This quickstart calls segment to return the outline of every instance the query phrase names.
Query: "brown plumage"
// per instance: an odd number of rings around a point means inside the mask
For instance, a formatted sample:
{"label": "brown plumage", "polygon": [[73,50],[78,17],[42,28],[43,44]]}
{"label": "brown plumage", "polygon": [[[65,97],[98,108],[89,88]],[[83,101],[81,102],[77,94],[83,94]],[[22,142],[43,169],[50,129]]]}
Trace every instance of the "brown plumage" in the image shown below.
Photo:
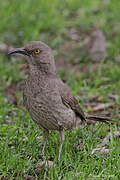
{"label": "brown plumage", "polygon": [[[59,131],[60,135],[60,140],[61,142],[59,150],[59,155],[58,159],[60,159],[64,137],[64,130],[72,129],[77,127],[78,128],[82,122],[90,122],[90,120],[95,121],[105,122],[108,120],[107,118],[94,116],[86,115],[81,108],[77,100],[72,94],[70,90],[66,84],[57,76],[55,64],[51,49],[45,44],[39,41],[35,41],[37,42],[32,42],[28,43],[25,47],[21,48],[17,48],[13,50],[8,53],[9,55],[17,53],[23,54],[27,57],[27,61],[29,65],[29,77],[25,80],[24,84],[23,97],[24,103],[26,108],[30,114],[32,119],[43,129],[44,134],[46,138],[50,130],[55,130]],[[45,148],[46,140],[43,149],[43,153]]]}

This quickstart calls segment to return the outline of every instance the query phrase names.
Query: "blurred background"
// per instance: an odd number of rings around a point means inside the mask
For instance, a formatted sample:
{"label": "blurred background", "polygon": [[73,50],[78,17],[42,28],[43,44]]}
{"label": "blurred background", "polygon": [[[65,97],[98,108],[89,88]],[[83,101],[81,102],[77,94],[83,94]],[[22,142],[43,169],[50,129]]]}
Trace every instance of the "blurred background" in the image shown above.
{"label": "blurred background", "polygon": [[[110,151],[107,157],[102,155],[94,159],[87,155],[106,134],[106,132],[114,132],[119,129],[120,109],[120,32],[120,1],[116,0],[51,0],[26,0],[22,1],[18,0],[1,0],[0,5],[0,90],[0,139],[1,143],[0,158],[0,177],[8,179],[28,179],[32,178],[45,179],[66,179],[73,180],[76,171],[76,179],[79,179],[79,171],[82,179],[101,177],[100,174],[105,167],[103,177],[119,178],[119,146],[117,137],[113,138],[107,146]],[[15,47],[19,47],[30,41],[40,40],[46,43],[52,48],[55,59],[58,72],[63,81],[67,83],[85,111],[94,114],[110,116],[117,121],[117,125],[107,126],[105,125],[101,126],[97,124],[90,127],[90,131],[87,129],[79,131],[67,132],[68,138],[66,141],[65,150],[67,155],[64,155],[64,165],[62,164],[57,167],[52,167],[52,170],[38,169],[36,165],[39,160],[39,146],[41,142],[42,133],[30,118],[28,114],[24,109],[22,104],[21,85],[23,79],[25,79],[28,72],[28,66],[22,57],[18,56],[8,58],[6,55],[9,50]],[[53,133],[50,139],[51,146],[48,150],[48,157],[56,158],[54,147],[57,142],[57,135]],[[75,141],[75,151],[71,149]],[[76,163],[74,165],[74,157],[78,157]],[[84,162],[81,161],[82,157]],[[68,166],[71,165],[72,169]]]}

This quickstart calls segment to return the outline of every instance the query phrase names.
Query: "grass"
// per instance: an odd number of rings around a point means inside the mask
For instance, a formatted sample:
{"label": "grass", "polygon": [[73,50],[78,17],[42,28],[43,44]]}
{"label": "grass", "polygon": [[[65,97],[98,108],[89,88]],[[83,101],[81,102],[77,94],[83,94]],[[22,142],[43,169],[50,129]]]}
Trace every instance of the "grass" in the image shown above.
{"label": "grass", "polygon": [[[1,19],[0,34],[0,41],[16,46],[20,46],[28,41],[41,39],[52,47],[55,51],[67,41],[69,42],[69,40],[63,36],[68,33],[68,29],[72,27],[78,27],[82,32],[86,31],[94,24],[104,31],[108,45],[108,55],[105,62],[98,64],[95,70],[93,62],[83,62],[78,65],[79,68],[87,67],[88,71],[80,71],[76,73],[73,69],[62,67],[60,74],[61,78],[67,77],[66,82],[70,87],[74,95],[80,95],[80,101],[84,110],[87,103],[89,103],[89,97],[97,94],[103,99],[102,102],[112,102],[108,95],[112,93],[119,97],[115,100],[115,106],[109,110],[112,116],[118,121],[120,120],[119,115],[120,97],[120,54],[119,56],[120,38],[119,9],[120,3],[118,0],[110,1],[105,1],[93,0],[89,1],[75,0],[64,1],[54,0],[52,2],[49,0],[33,0],[17,1],[13,0],[11,1],[5,0],[1,1],[0,12]],[[9,102],[6,97],[4,91],[11,83],[13,81],[24,79],[24,75],[20,72],[20,65],[22,62],[18,59],[9,59],[2,53],[0,53],[0,75],[1,79],[0,84],[0,157],[0,175],[1,179],[5,177],[11,180],[16,179],[21,180],[30,175],[39,180],[47,179],[54,180],[63,180],[106,179],[120,179],[120,156],[119,138],[113,135],[107,147],[113,150],[109,154],[105,155],[98,153],[94,155],[91,155],[91,151],[109,131],[114,132],[119,124],[119,122],[110,126],[98,124],[89,126],[85,128],[66,132],[66,140],[64,145],[62,159],[60,163],[57,162],[57,154],[59,145],[57,133],[52,132],[49,138],[49,144],[46,149],[47,158],[51,157],[52,161],[54,158],[54,165],[51,169],[44,167],[37,170],[36,166],[40,161],[40,146],[42,142],[42,132],[30,118],[29,114],[23,108],[21,100],[21,93],[16,93],[19,100],[18,107]],[[59,59],[59,50],[55,58]]]}

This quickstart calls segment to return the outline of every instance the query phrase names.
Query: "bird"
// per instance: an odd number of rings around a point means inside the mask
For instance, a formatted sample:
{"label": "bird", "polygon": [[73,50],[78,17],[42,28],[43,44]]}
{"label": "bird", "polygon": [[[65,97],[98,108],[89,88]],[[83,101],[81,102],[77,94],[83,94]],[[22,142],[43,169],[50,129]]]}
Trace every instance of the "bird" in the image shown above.
{"label": "bird", "polygon": [[23,93],[23,102],[32,119],[34,120],[43,131],[44,143],[43,148],[41,154],[44,154],[45,148],[47,143],[48,137],[50,131],[55,130],[59,132],[60,140],[59,150],[58,155],[58,160],[61,160],[62,149],[65,138],[65,131],[70,130],[81,127],[81,124],[88,122],[95,121],[107,123],[109,118],[105,117],[101,117],[93,115],[89,115],[83,112],[82,108],[81,108],[78,100],[73,96],[71,91],[69,87],[60,78],[57,73],[56,67],[52,50],[48,45],[40,41],[33,41],[28,43],[23,47],[19,48],[15,48],[9,51],[8,54],[9,56],[17,53],[22,55],[26,57],[26,60],[29,66],[29,73],[28,77],[24,80]]}

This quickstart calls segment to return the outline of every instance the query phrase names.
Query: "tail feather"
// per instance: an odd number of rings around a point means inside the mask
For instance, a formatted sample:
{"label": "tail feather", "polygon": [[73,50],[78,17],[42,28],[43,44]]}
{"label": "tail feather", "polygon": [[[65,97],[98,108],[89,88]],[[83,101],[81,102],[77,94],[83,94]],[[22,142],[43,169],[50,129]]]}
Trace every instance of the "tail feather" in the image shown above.
{"label": "tail feather", "polygon": [[102,117],[93,115],[87,115],[86,117],[86,121],[89,123],[93,123],[91,122],[95,123],[96,121],[105,123],[109,123],[110,122],[110,118],[106,117]]}

